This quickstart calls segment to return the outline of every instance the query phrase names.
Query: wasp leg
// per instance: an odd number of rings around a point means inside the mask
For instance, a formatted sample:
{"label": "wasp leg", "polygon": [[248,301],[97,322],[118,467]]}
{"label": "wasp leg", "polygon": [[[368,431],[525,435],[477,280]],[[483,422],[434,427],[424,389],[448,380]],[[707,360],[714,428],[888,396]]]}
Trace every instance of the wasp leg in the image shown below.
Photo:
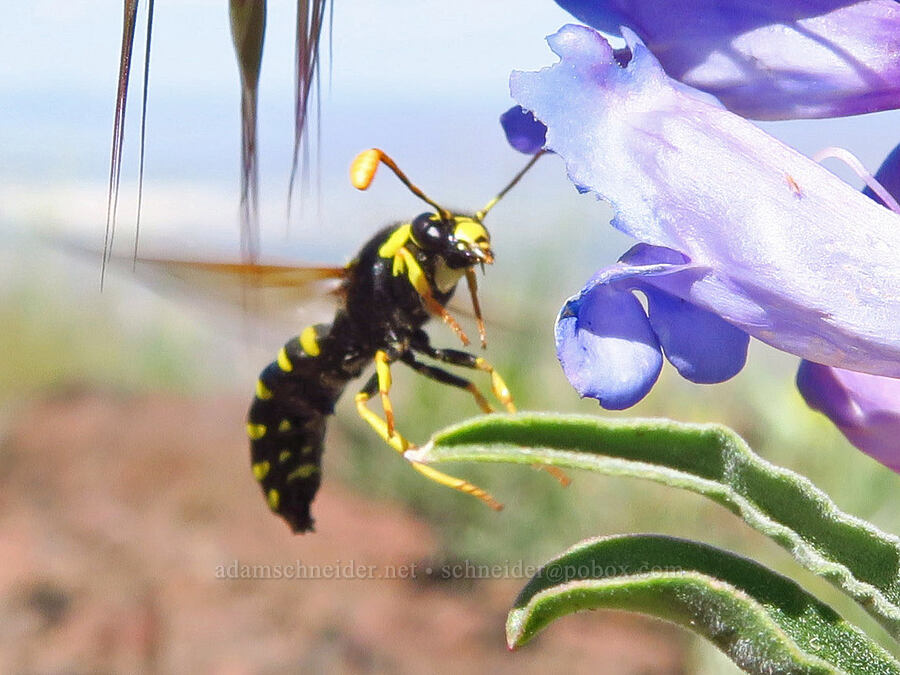
{"label": "wasp leg", "polygon": [[[427,311],[440,317],[456,334],[464,346],[470,343],[469,339],[453,316],[433,296],[430,285],[421,266],[409,250],[404,247],[400,247],[395,254],[394,274],[398,274],[398,269],[405,271],[410,282],[425,304]],[[399,267],[396,260],[403,261]]]}
{"label": "wasp leg", "polygon": [[[356,404],[358,413],[376,432],[389,446],[402,455],[408,450],[415,447],[402,436],[389,428],[387,422],[381,418],[367,407],[367,403],[381,387],[379,372],[376,372],[356,396]],[[408,460],[414,469],[428,478],[440,484],[473,496],[477,498],[493,509],[500,511],[503,505],[498,502],[486,491],[465,480],[451,476],[419,462]],[[378,370],[378,362],[376,358],[376,371]]]}
{"label": "wasp leg", "polygon": [[416,360],[412,354],[407,352],[400,358],[404,363],[423,375],[441,383],[464,389],[471,393],[475,399],[476,403],[483,412],[488,413],[495,412],[475,385],[470,381],[438,368],[424,364]]}
{"label": "wasp leg", "polygon": [[388,445],[401,454],[413,446],[404,438],[393,430],[389,428],[388,423],[367,407],[367,402],[379,389],[379,380],[377,372],[369,380],[360,392],[356,395],[355,400],[358,413],[376,432]]}
{"label": "wasp leg", "polygon": [[416,339],[411,348],[432,358],[449,364],[487,372],[491,375],[491,389],[495,396],[504,406],[508,412],[515,413],[516,409],[511,395],[507,386],[501,376],[487,360],[462,351],[450,349],[439,349],[432,347],[426,340]]}
{"label": "wasp leg", "polygon": [[390,359],[385,351],[377,350],[375,357],[375,361],[377,382],[387,427],[387,432],[389,437],[395,436],[395,429],[393,409],[389,396],[389,391],[392,384],[392,380],[390,370]]}
{"label": "wasp leg", "polygon": [[470,495],[480,500],[495,511],[499,511],[503,509],[503,505],[497,501],[486,491],[465,480],[454,477],[436,470],[430,466],[414,461],[410,461],[412,467],[426,477],[440,484]]}
{"label": "wasp leg", "polygon": [[[454,365],[485,371],[491,373],[492,390],[497,399],[505,406],[508,412],[515,413],[516,409],[507,386],[503,380],[490,363],[484,359],[462,351],[450,349],[440,349],[432,347],[428,341],[427,336],[424,332],[416,335],[411,345],[413,349],[437,360]],[[551,474],[564,488],[570,484],[571,480],[567,474],[556,467],[537,463],[532,466]]]}

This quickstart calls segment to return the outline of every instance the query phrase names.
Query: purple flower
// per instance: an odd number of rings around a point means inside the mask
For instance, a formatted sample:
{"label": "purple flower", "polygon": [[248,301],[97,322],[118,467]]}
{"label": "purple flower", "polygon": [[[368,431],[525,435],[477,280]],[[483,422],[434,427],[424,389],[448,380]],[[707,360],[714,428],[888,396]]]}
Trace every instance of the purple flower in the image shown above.
{"label": "purple flower", "polygon": [[[741,370],[746,354],[747,335],[817,363],[900,378],[900,217],[862,195],[823,168],[697,92],[668,78],[650,51],[626,28],[623,32],[634,56],[625,69],[616,63],[611,46],[594,30],[568,25],[548,39],[561,62],[536,73],[514,73],[510,81],[513,97],[547,126],[546,147],[564,158],[571,181],[610,202],[617,212],[612,225],[640,241],[617,264],[599,271],[561,310],[556,329],[558,355],[568,378],[582,395],[598,398],[604,407],[621,408],[635,403],[652,387],[661,366],[660,349],[684,376],[699,382],[721,381]],[[649,317],[633,295],[635,289],[647,296]]]}
{"label": "purple flower", "polygon": [[[797,373],[797,386],[809,406],[824,413],[844,434],[852,444],[900,474],[900,379],[870,375],[822,365],[803,360]],[[900,196],[900,145],[898,145],[881,166],[875,177],[894,198]],[[868,188],[863,192],[874,199],[872,192]]]}
{"label": "purple flower", "polygon": [[607,33],[618,34],[622,25],[637,33],[671,77],[717,96],[727,108],[743,116],[758,119],[787,119],[844,116],[900,107],[900,5],[894,0],[783,0],[772,2],[749,2],[745,0],[682,0],[673,3],[656,0],[557,0],[558,4],[584,22]]}
{"label": "purple flower", "polygon": [[797,374],[797,386],[809,406],[826,414],[844,434],[851,443],[891,469],[900,473],[900,379],[883,377],[824,366],[803,360]]}
{"label": "purple flower", "polygon": [[514,106],[501,115],[500,120],[505,132],[508,141],[513,148],[525,154],[535,154],[541,150],[546,140],[546,127],[535,119],[532,113],[518,106]]}

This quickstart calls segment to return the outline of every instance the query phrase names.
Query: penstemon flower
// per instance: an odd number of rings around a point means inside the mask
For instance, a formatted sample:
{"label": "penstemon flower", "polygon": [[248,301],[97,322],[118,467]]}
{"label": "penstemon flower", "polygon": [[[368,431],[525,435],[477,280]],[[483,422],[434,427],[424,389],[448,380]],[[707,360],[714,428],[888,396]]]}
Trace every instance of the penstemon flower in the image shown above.
{"label": "penstemon flower", "polygon": [[[827,415],[854,445],[900,474],[900,387],[900,379],[883,377],[826,366],[803,360],[797,374],[797,387],[809,406]],[[887,158],[876,175],[876,179],[895,199],[900,196],[900,145]],[[867,189],[865,194],[874,198],[872,192]]]}
{"label": "penstemon flower", "polygon": [[[900,377],[900,216],[868,199],[823,168],[720,106],[715,100],[669,78],[643,43],[629,29],[622,29],[634,57],[622,68],[606,40],[590,28],[568,25],[548,39],[561,62],[537,73],[514,73],[510,82],[513,97],[547,127],[545,147],[564,158],[570,178],[580,190],[594,192],[617,209],[612,225],[641,241],[616,264],[601,270],[561,310],[556,329],[558,355],[567,375],[580,394],[597,398],[605,408],[624,408],[638,401],[652,388],[662,364],[661,348],[682,375],[696,382],[720,382],[739,371],[745,360],[748,335],[814,362],[878,375]],[[637,289],[647,296],[649,316],[633,293]]]}
{"label": "penstemon flower", "polygon": [[619,34],[621,25],[630,28],[642,39],[671,77],[715,95],[730,111],[756,119],[787,119],[844,116],[900,107],[900,4],[894,0],[857,0],[848,3],[831,0],[783,0],[775,2],[749,2],[745,0],[683,0],[663,3],[658,0],[557,0],[558,4],[585,23],[609,34]]}

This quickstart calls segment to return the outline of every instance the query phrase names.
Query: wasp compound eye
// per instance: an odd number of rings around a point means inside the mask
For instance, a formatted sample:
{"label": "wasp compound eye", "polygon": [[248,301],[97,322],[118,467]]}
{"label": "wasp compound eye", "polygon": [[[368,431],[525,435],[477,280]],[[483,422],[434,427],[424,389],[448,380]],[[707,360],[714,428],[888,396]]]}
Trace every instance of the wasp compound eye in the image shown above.
{"label": "wasp compound eye", "polygon": [[423,213],[416,217],[412,222],[411,234],[414,241],[421,249],[428,251],[436,251],[442,247],[447,238],[447,233],[443,223],[438,215],[431,213]]}

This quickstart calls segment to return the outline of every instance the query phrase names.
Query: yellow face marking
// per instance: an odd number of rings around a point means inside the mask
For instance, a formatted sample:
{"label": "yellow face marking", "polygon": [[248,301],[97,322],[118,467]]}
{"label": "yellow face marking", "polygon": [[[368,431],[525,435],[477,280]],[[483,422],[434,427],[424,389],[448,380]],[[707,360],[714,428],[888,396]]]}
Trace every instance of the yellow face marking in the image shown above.
{"label": "yellow face marking", "polygon": [[282,450],[279,455],[279,463],[283,463],[289,460],[292,454],[290,451],[286,450]]}
{"label": "yellow face marking", "polygon": [[268,474],[270,470],[270,463],[267,461],[261,461],[263,462],[254,463],[252,467],[253,474],[257,481],[262,481]]}
{"label": "yellow face marking", "polygon": [[265,400],[271,399],[273,395],[272,391],[267,388],[261,380],[257,380],[256,387],[256,396],[258,399]]}
{"label": "yellow face marking", "polygon": [[267,429],[266,425],[262,424],[258,424],[248,423],[246,427],[247,434],[251,440],[258,440],[265,436]]}
{"label": "yellow face marking", "polygon": [[290,482],[294,480],[307,478],[314,474],[318,471],[318,466],[314,464],[305,464],[298,467],[287,476],[286,480]]}
{"label": "yellow face marking", "polygon": [[317,357],[320,353],[320,348],[318,344],[315,326],[311,325],[303,330],[299,338],[301,347],[306,354],[312,357]]}
{"label": "yellow face marking", "polygon": [[393,258],[397,252],[410,239],[411,224],[407,223],[400,226],[393,232],[379,249],[379,256],[386,258]]}
{"label": "yellow face marking", "polygon": [[470,218],[456,216],[456,226],[454,230],[454,236],[459,240],[467,243],[474,248],[488,248],[490,241],[488,233],[482,224]]}
{"label": "yellow face marking", "polygon": [[272,511],[277,511],[280,504],[280,494],[278,490],[273,488],[268,491],[267,496],[267,501],[269,506]]}
{"label": "yellow face marking", "polygon": [[285,372],[290,372],[294,369],[290,360],[284,347],[282,347],[278,353],[277,359],[277,363],[280,369]]}
{"label": "yellow face marking", "polygon": [[282,419],[278,427],[278,432],[285,432],[291,430],[292,426],[289,420],[285,419]]}

